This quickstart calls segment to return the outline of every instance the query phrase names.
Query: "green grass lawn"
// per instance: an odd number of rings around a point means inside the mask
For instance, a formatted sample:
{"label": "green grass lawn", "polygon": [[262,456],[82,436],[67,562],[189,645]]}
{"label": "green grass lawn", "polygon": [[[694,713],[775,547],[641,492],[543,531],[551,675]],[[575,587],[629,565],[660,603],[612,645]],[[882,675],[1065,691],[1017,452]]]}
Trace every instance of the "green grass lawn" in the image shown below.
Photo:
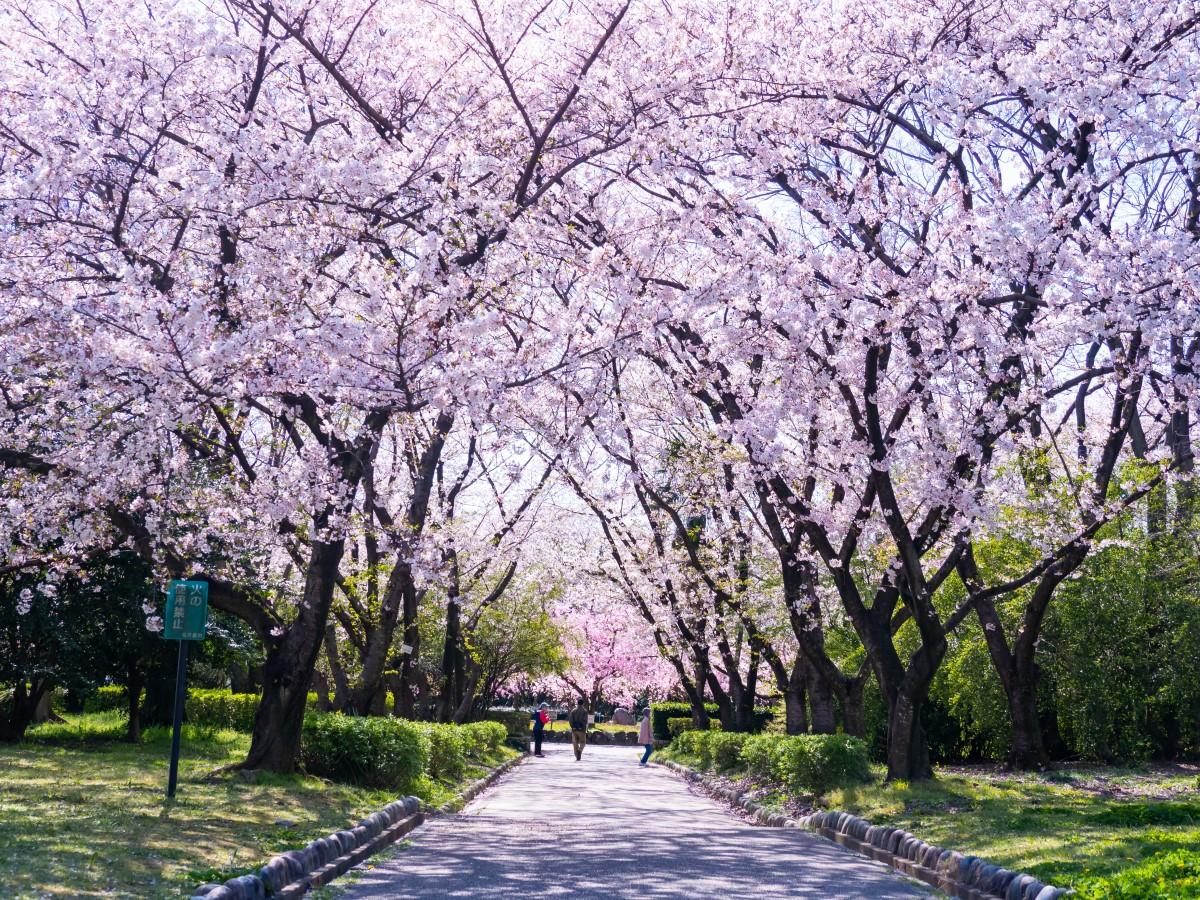
{"label": "green grass lawn", "polygon": [[979,856],[1004,867],[1030,873],[1048,883],[1072,887],[1088,877],[1109,876],[1133,866],[1158,853],[1179,849],[1200,850],[1200,799],[1195,772],[1184,768],[1108,769],[1097,767],[1069,768],[1043,774],[1013,774],[990,769],[959,767],[940,771],[938,778],[930,782],[875,784],[832,791],[822,802],[829,808],[848,810],[876,823],[901,827],[929,842]]}
{"label": "green grass lawn", "polygon": [[[1159,854],[1180,850],[1200,855],[1200,767],[1167,765],[1123,769],[1094,766],[1067,766],[1044,774],[1006,773],[996,766],[942,767],[933,781],[884,783],[882,767],[874,767],[872,783],[834,790],[820,797],[788,797],[775,786],[759,786],[761,802],[796,812],[801,806],[850,811],[876,824],[903,828],[929,843],[981,857],[994,864],[1034,875],[1044,882],[1067,888],[1134,869]],[[1146,895],[1144,885],[1127,894],[1098,893],[1097,897],[1200,897],[1200,888]],[[696,768],[699,761],[669,750],[666,757]],[[744,777],[744,772],[723,773],[733,779]]]}
{"label": "green grass lawn", "polygon": [[[178,898],[203,881],[221,880],[256,869],[272,855],[348,826],[395,798],[395,793],[333,783],[312,777],[259,774],[252,784],[234,774],[209,777],[214,770],[244,758],[250,736],[236,732],[185,727],[177,798],[165,799],[170,735],[167,729],[149,729],[139,746],[118,742],[125,723],[118,713],[71,716],[67,724],[38,726],[25,744],[0,746],[0,894],[8,900],[69,897]],[[431,803],[441,803],[455,794],[455,785],[426,783],[421,791]],[[478,778],[486,769],[475,766],[464,779]]]}

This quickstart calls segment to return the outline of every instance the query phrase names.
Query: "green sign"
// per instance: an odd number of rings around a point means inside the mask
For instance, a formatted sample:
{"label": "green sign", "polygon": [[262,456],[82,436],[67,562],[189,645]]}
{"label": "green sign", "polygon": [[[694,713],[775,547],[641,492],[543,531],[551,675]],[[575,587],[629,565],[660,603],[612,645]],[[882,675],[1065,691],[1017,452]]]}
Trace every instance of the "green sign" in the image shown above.
{"label": "green sign", "polygon": [[208,583],[204,581],[180,580],[169,581],[164,631],[162,636],[169,640],[204,640],[206,633],[208,606]]}

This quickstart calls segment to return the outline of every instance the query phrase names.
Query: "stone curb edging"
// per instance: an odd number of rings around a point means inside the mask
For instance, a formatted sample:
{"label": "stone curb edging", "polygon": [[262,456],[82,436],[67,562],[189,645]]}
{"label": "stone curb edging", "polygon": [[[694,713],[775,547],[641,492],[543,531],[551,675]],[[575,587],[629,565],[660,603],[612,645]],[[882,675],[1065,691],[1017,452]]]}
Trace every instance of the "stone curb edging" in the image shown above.
{"label": "stone curb edging", "polygon": [[355,827],[312,841],[301,850],[286,852],[271,859],[255,874],[243,875],[220,884],[201,885],[194,894],[191,900],[264,900],[269,897],[290,900],[301,897],[311,889],[328,883],[379,850],[412,830],[424,821],[425,815],[420,809],[420,798],[410,796],[395,801],[367,817]]}
{"label": "stone curb edging", "polygon": [[471,800],[502,776],[525,760],[529,754],[522,754],[502,764],[485,776],[473,782],[452,799],[439,807],[433,813],[440,815],[446,815],[458,812]]}
{"label": "stone curb edging", "polygon": [[1069,894],[1068,890],[1044,884],[1033,876],[995,866],[977,857],[961,854],[928,844],[899,829],[874,825],[859,817],[840,811],[815,812],[798,818],[790,818],[779,812],[771,812],[742,792],[713,782],[697,771],[669,760],[657,760],[656,764],[667,768],[744,811],[758,824],[775,827],[805,828],[850,849],[936,887],[949,895],[964,900],[1056,900]]}

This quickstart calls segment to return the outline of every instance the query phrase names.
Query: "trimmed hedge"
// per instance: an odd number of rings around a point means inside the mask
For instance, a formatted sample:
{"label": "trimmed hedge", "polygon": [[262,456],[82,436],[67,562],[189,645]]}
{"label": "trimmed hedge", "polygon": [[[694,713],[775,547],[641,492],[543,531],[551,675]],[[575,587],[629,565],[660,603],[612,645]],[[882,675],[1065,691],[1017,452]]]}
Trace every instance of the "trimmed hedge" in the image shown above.
{"label": "trimmed hedge", "polygon": [[461,731],[461,726],[436,723],[413,723],[424,732],[430,744],[430,755],[427,774],[436,779],[453,780],[462,776],[467,763],[467,744]]}
{"label": "trimmed hedge", "polygon": [[740,755],[745,743],[750,736],[744,733],[720,732],[713,732],[708,735],[706,742],[713,765],[720,770],[728,770],[738,767],[741,762]]}
{"label": "trimmed hedge", "polygon": [[794,791],[819,794],[839,784],[869,781],[870,776],[866,743],[860,739],[842,734],[807,734],[783,737],[774,755],[774,772],[776,779]]}
{"label": "trimmed hedge", "polygon": [[[187,721],[192,724],[246,732],[252,732],[254,718],[260,699],[258,694],[235,694],[227,689],[189,689],[185,702],[185,710]],[[125,688],[117,686],[106,686],[100,688],[85,701],[84,708],[87,713],[114,710],[125,712],[127,705]],[[306,707],[311,711],[316,709],[317,697],[316,693],[308,693]]]}
{"label": "trimmed hedge", "polygon": [[751,775],[762,780],[770,780],[774,778],[776,754],[785,736],[777,734],[751,735],[743,746],[741,752],[741,761]]}
{"label": "trimmed hedge", "polygon": [[[661,740],[671,740],[674,736],[669,727],[669,720],[673,718],[692,718],[692,709],[690,703],[674,702],[659,702],[651,705],[652,733],[655,738]],[[751,733],[756,733],[762,730],[770,720],[774,718],[774,711],[767,708],[756,708],[753,713]],[[714,703],[707,703],[704,707],[714,721],[719,716],[719,707]]]}
{"label": "trimmed hedge", "polygon": [[496,753],[507,739],[508,732],[502,723],[490,721],[481,721],[466,724],[461,727],[469,756],[476,758]]}
{"label": "trimmed hedge", "polygon": [[696,759],[702,769],[717,768],[725,770],[743,767],[758,778],[778,782],[794,792],[820,794],[840,784],[868,781],[870,777],[866,745],[862,740],[842,734],[812,734],[788,736],[774,734],[752,735],[714,731],[689,730],[680,733],[671,746],[673,750]]}
{"label": "trimmed hedge", "polygon": [[694,720],[690,717],[667,718],[668,731],[671,737],[674,738],[684,731],[695,730]]}
{"label": "trimmed hedge", "polygon": [[430,768],[431,744],[427,730],[418,723],[387,717],[355,717],[339,714],[310,713],[305,717],[301,745],[301,763],[308,772],[338,780],[349,781],[375,787],[406,791]]}
{"label": "trimmed hedge", "polygon": [[[660,702],[651,705],[652,733],[655,738],[661,740],[670,740],[672,736],[668,724],[668,718],[692,718],[692,709],[690,703],[674,702]],[[712,717],[717,717],[719,709],[715,703],[706,704],[706,709]]]}

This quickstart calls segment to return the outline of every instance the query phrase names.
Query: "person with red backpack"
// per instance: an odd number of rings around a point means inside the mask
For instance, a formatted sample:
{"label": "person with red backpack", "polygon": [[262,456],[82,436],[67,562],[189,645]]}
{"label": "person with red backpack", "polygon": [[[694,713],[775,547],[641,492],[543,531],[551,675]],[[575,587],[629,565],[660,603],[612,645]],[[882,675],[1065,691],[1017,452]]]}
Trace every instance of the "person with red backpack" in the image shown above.
{"label": "person with red backpack", "polygon": [[532,727],[534,742],[534,756],[543,757],[542,746],[545,725],[549,722],[548,704],[544,702],[532,713]]}

